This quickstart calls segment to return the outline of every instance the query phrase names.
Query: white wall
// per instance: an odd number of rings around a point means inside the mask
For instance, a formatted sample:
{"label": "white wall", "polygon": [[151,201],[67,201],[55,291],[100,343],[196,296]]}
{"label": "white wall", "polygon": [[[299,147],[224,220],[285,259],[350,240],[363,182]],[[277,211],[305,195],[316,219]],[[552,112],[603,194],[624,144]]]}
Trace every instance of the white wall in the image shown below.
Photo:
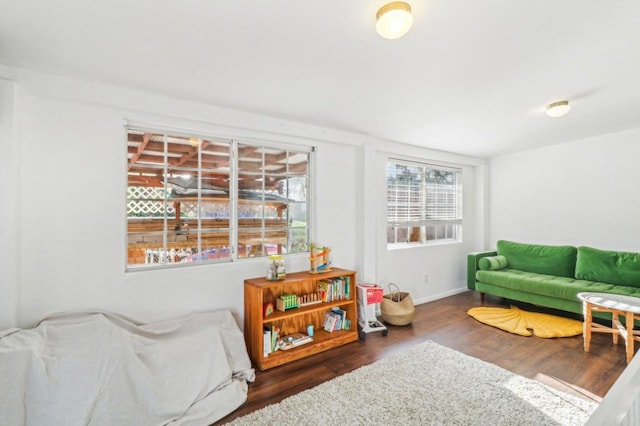
{"label": "white wall", "polygon": [[18,148],[14,134],[14,124],[16,117],[14,113],[15,89],[15,83],[0,79],[0,199],[0,240],[2,248],[0,252],[0,330],[5,325],[12,325],[16,323],[18,295],[18,234],[17,230],[18,206],[18,192],[19,188],[17,164]]}
{"label": "white wall", "polygon": [[[387,289],[390,282],[397,284],[404,291],[408,291],[417,304],[440,298],[466,290],[466,255],[470,252],[482,248],[484,244],[482,230],[484,219],[484,205],[482,201],[482,190],[485,178],[484,160],[434,150],[424,149],[397,143],[385,143],[365,147],[363,154],[366,160],[364,190],[364,221],[366,226],[362,231],[363,239],[362,250],[365,255],[362,259],[361,278],[363,282],[373,282]],[[462,167],[463,179],[463,237],[461,242],[440,244],[389,250],[386,243],[386,164],[389,157],[402,158]]]}
{"label": "white wall", "polygon": [[588,245],[598,248],[615,250],[640,251],[640,222],[637,217],[640,210],[640,168],[637,163],[640,156],[640,128],[586,139],[492,159],[490,163],[489,179],[490,183],[490,235],[487,248],[495,247],[495,242],[499,239],[538,243]]}
{"label": "white wall", "polygon": [[[465,243],[453,246],[439,246],[389,253],[385,249],[384,206],[384,165],[380,167],[383,151],[465,164],[465,189],[477,186],[474,169],[479,160],[390,143],[355,134],[171,98],[0,66],[0,76],[16,82],[0,87],[3,92],[17,86],[14,98],[2,101],[2,110],[17,105],[13,129],[0,128],[14,136],[1,147],[10,146],[16,155],[0,164],[2,170],[19,171],[20,180],[14,183],[15,212],[0,227],[7,241],[16,241],[16,248],[2,268],[15,270],[0,280],[0,294],[16,295],[1,301],[0,329],[12,326],[28,327],[54,312],[95,309],[116,312],[144,322],[201,310],[230,309],[241,322],[243,315],[243,279],[264,274],[264,259],[251,259],[231,264],[217,264],[173,269],[125,273],[125,214],[126,162],[125,121],[221,136],[316,146],[314,199],[315,242],[332,247],[333,265],[357,270],[362,279],[384,283],[394,280],[423,300],[459,291],[464,285],[464,254],[482,244],[477,238],[478,207],[471,188],[465,198]],[[306,254],[287,256],[288,271],[299,271],[309,268]],[[4,259],[11,246],[0,245],[0,257]],[[430,273],[430,284],[423,285],[423,273]],[[12,211],[3,204],[2,215]]]}
{"label": "white wall", "polygon": [[[216,264],[165,270],[125,272],[125,232],[126,144],[124,121],[154,124],[216,135],[317,146],[315,198],[322,201],[315,210],[316,234],[319,241],[332,247],[334,264],[348,268],[355,268],[355,208],[356,164],[360,139],[338,132],[185,101],[12,69],[12,75],[16,82],[1,86],[3,118],[16,123],[17,131],[2,124],[2,152],[11,153],[14,146],[19,146],[19,155],[2,158],[1,171],[8,176],[10,170],[20,170],[20,178],[2,179],[4,197],[1,211],[3,220],[16,205],[16,212],[0,227],[3,243],[0,247],[2,274],[0,281],[0,329],[12,326],[29,327],[42,318],[55,312],[95,309],[116,312],[145,322],[200,310],[231,309],[241,321],[243,314],[243,279],[264,274],[264,259],[250,259],[232,264]],[[302,270],[308,267],[307,256],[300,254],[287,257],[289,271]],[[19,106],[19,122],[3,114],[14,102],[9,95],[13,86],[17,86],[15,104]],[[3,137],[12,131],[19,136],[12,139]],[[19,241],[15,249],[3,241]],[[20,203],[4,204],[14,198]],[[346,144],[335,143],[344,137]]]}

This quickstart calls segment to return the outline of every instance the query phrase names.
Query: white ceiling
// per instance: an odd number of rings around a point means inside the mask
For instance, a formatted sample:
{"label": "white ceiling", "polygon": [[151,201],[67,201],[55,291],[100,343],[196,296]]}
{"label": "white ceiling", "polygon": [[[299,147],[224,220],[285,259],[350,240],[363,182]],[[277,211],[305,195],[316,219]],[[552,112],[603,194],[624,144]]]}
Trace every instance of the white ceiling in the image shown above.
{"label": "white ceiling", "polygon": [[[640,126],[640,0],[409,0],[414,12],[414,28],[399,40],[385,40],[375,33],[375,13],[385,0],[268,0],[0,0],[0,64],[123,86],[387,139],[475,156],[488,157]],[[571,100],[572,111],[562,119],[544,116],[545,104],[562,99]]]}

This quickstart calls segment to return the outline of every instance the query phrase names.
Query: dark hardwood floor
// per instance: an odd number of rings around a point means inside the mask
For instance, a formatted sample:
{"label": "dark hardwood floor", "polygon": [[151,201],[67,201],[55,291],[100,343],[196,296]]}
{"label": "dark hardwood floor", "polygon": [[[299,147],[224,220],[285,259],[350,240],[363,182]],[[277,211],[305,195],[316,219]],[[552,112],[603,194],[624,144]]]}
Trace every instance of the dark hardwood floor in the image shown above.
{"label": "dark hardwood floor", "polygon": [[[380,332],[370,333],[365,339],[279,367],[264,371],[256,370],[256,380],[249,385],[248,399],[241,407],[217,423],[222,424],[265,406],[276,403],[287,397],[382,358],[390,354],[429,340],[482,360],[495,364],[522,376],[535,379],[568,392],[597,401],[605,395],[626,366],[624,344],[613,345],[610,335],[594,334],[590,353],[584,353],[582,336],[548,339],[518,336],[478,322],[465,313],[472,307],[481,306],[479,293],[466,292],[416,306],[416,315],[412,324],[405,327],[390,326],[386,338]],[[484,306],[508,306],[510,301],[487,295]],[[510,302],[524,309],[568,316],[562,312],[537,308],[525,304]]]}

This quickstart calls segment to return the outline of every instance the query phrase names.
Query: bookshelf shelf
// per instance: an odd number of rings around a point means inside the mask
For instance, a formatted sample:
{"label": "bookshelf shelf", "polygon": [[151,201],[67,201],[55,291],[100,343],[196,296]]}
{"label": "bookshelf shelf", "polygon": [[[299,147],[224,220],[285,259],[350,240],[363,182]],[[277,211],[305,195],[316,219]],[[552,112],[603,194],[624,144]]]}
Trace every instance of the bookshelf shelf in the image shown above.
{"label": "bookshelf shelf", "polygon": [[292,318],[298,316],[308,314],[317,311],[322,311],[323,313],[329,310],[334,307],[339,307],[345,305],[345,299],[340,301],[328,302],[324,302],[299,308],[290,309],[284,312],[276,311],[271,315],[263,319],[263,323],[265,324],[279,321],[285,318]]}
{"label": "bookshelf shelf", "polygon": [[[356,272],[338,268],[333,268],[330,273],[312,274],[308,272],[300,272],[287,275],[284,280],[270,281],[263,278],[246,279],[244,283],[244,307],[245,313],[244,324],[245,338],[249,354],[255,366],[261,370],[268,369],[358,340],[356,294]],[[264,304],[271,303],[276,304],[276,299],[285,294],[303,295],[318,292],[318,282],[339,281],[350,298],[308,305],[283,311],[275,311],[268,316],[264,317]],[[300,332],[306,334],[307,325],[314,325],[313,341],[284,351],[279,349],[264,356],[264,329],[278,328],[281,336]],[[323,329],[325,314],[333,308],[339,308],[345,312],[351,329],[328,332]]]}

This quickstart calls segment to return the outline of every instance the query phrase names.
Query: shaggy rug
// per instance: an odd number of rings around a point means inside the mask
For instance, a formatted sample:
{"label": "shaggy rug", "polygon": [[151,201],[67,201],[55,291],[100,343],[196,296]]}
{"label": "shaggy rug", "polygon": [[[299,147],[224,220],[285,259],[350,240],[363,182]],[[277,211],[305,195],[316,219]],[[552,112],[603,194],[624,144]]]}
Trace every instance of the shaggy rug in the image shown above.
{"label": "shaggy rug", "polygon": [[583,322],[575,320],[542,313],[524,311],[512,305],[510,308],[490,307],[478,307],[469,309],[467,314],[481,322],[521,336],[532,336],[531,329],[537,337],[545,338],[564,337],[570,337],[582,334],[583,326]]}
{"label": "shaggy rug", "polygon": [[428,341],[417,346],[391,355],[381,360],[353,371],[235,420],[230,425],[446,425],[537,425],[583,425],[596,408],[596,404],[551,388],[536,381],[519,376],[499,367]]}

